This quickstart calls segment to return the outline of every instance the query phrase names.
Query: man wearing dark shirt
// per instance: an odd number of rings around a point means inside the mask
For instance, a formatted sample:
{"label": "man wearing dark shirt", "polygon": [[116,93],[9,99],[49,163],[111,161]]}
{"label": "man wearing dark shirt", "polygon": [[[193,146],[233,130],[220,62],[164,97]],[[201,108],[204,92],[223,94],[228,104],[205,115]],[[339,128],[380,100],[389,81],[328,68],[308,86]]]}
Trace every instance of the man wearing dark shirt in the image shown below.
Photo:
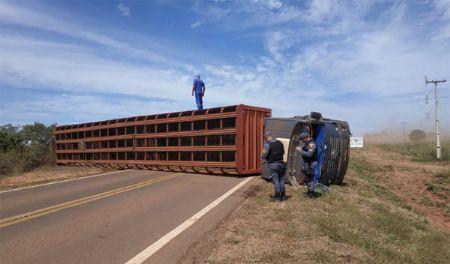
{"label": "man wearing dark shirt", "polygon": [[273,197],[271,197],[271,201],[282,201],[286,200],[285,189],[285,166],[283,162],[284,148],[283,144],[278,140],[273,137],[270,131],[265,133],[265,140],[264,149],[261,158],[267,160],[267,165],[269,169],[271,178],[274,185],[274,191],[275,193]]}
{"label": "man wearing dark shirt", "polygon": [[194,80],[193,83],[192,92],[192,96],[196,95],[195,96],[196,102],[198,110],[203,110],[203,97],[205,93],[206,88],[205,83],[201,80],[200,75],[196,75]]}

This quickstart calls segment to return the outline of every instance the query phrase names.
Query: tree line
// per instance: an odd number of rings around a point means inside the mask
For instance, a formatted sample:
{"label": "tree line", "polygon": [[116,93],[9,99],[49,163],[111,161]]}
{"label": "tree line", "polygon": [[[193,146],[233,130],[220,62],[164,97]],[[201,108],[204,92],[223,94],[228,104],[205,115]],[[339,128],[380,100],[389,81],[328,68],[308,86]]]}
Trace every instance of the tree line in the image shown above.
{"label": "tree line", "polygon": [[52,144],[54,140],[53,131],[56,126],[56,124],[49,125],[47,126],[41,123],[37,123],[21,126],[21,127],[10,124],[0,126],[0,175],[11,175],[33,170],[34,169],[40,166],[50,164],[55,164],[55,158],[52,152]]}

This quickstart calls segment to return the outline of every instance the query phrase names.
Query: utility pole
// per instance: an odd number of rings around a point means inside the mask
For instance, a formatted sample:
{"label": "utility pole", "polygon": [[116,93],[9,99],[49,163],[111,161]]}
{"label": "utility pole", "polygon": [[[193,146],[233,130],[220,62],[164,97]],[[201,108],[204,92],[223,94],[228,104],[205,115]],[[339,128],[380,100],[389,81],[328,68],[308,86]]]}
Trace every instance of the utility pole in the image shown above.
{"label": "utility pole", "polygon": [[407,123],[405,122],[401,122],[401,123],[403,127],[403,144],[406,144],[406,140],[405,127]]}
{"label": "utility pole", "polygon": [[428,81],[427,77],[425,75],[425,84],[433,83],[435,88],[435,116],[436,136],[436,158],[439,159],[441,158],[441,147],[440,143],[439,126],[439,119],[438,110],[439,102],[438,95],[438,91],[437,87],[438,83],[443,83],[447,81],[446,79],[438,80],[432,80]]}

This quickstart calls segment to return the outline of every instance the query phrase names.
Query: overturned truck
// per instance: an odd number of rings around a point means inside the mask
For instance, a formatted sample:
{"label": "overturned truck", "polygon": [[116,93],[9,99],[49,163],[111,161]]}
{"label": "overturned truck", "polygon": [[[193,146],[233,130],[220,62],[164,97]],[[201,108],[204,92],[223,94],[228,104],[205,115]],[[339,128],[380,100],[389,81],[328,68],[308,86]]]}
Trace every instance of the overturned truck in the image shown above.
{"label": "overturned truck", "polygon": [[263,147],[263,138],[264,130],[270,130],[276,138],[283,142],[285,149],[284,161],[287,162],[287,180],[294,186],[304,182],[301,159],[295,149],[300,143],[297,135],[307,127],[318,144],[317,159],[321,169],[320,181],[325,184],[342,183],[348,165],[350,132],[347,122],[323,118],[318,114],[288,118],[271,118],[271,109],[244,105],[234,105],[207,109],[139,116],[78,124],[58,126],[55,130],[54,154],[59,165],[149,169],[153,170],[244,175],[258,174],[262,172],[263,177],[267,173],[259,157]]}
{"label": "overturned truck", "polygon": [[[298,138],[299,134],[306,129],[310,132],[317,145],[317,149],[315,155],[315,159],[320,167],[320,182],[327,185],[332,184],[342,184],[348,166],[350,150],[349,139],[351,134],[348,123],[344,121],[322,118],[321,114],[312,112],[311,115],[288,118],[265,118],[265,131],[271,131],[273,136],[282,142],[285,147],[285,153],[284,160],[287,164],[286,173],[287,180],[291,185],[296,186],[305,182],[305,176],[302,169],[303,163],[299,152],[295,150],[297,146],[300,146],[301,142]],[[262,177],[267,179],[268,170],[263,164]]]}

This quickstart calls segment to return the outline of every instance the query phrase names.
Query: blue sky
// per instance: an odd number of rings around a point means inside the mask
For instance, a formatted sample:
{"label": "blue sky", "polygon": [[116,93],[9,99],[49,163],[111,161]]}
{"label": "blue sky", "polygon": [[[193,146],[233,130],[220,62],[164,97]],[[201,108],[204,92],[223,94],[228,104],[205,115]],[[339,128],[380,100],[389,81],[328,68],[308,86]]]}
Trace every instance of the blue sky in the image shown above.
{"label": "blue sky", "polygon": [[[433,111],[432,105],[426,105],[424,97],[428,93],[433,100],[431,87],[425,89],[424,76],[431,78],[450,78],[450,0],[394,1],[336,1],[318,0],[296,1],[162,1],[0,1],[0,124],[10,123],[19,124],[35,122],[66,124],[138,115],[195,109],[195,102],[190,93],[193,76],[199,72],[207,84],[206,107],[244,103],[272,108],[274,116],[290,116],[307,114],[312,111],[320,111],[325,116],[349,121],[354,135],[381,130],[400,131],[401,122],[407,122],[410,129],[418,127],[431,131],[434,123],[425,119],[426,112]],[[440,87],[442,125],[446,134],[450,129],[450,85],[448,81]]]}

